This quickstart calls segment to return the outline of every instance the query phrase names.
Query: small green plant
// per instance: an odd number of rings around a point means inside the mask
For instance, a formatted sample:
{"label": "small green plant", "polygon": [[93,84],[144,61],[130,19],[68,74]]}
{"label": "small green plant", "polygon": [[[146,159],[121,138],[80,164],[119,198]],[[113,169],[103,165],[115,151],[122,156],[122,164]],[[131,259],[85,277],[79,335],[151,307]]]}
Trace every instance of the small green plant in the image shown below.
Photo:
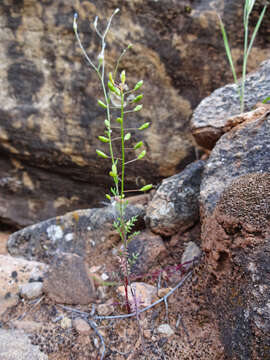
{"label": "small green plant", "polygon": [[226,32],[224,25],[220,16],[218,15],[219,19],[224,43],[226,52],[231,69],[235,83],[237,86],[240,104],[240,112],[244,112],[244,105],[245,87],[247,64],[248,58],[254,42],[256,36],[266,11],[268,5],[266,2],[265,4],[249,41],[249,18],[254,6],[256,0],[245,0],[243,19],[244,31],[244,47],[243,58],[242,73],[242,77],[241,84],[238,83],[237,77],[234,65],[228,40]]}
{"label": "small green plant", "polygon": [[[105,128],[104,134],[98,137],[101,143],[107,144],[108,148],[107,152],[97,149],[96,152],[98,156],[111,161],[111,169],[109,173],[113,183],[109,194],[106,194],[107,199],[114,203],[117,208],[119,214],[118,218],[114,221],[113,225],[119,234],[124,248],[119,254],[120,267],[124,275],[124,282],[126,302],[126,307],[129,314],[131,310],[130,301],[128,298],[128,288],[130,284],[130,264],[137,260],[137,253],[130,258],[128,252],[128,243],[137,233],[132,231],[137,219],[136,215],[130,219],[126,219],[125,212],[128,203],[125,199],[125,175],[126,165],[143,158],[146,154],[146,150],[144,150],[142,141],[136,142],[132,147],[135,153],[139,150],[132,160],[126,161],[126,155],[127,143],[132,144],[132,131],[142,131],[148,128],[150,123],[146,122],[137,128],[126,128],[125,125],[126,116],[130,113],[138,112],[142,109],[142,105],[138,103],[143,99],[143,94],[138,92],[143,84],[143,80],[138,81],[130,90],[127,84],[125,69],[118,73],[120,62],[123,57],[131,45],[124,49],[117,61],[113,71],[107,72],[105,55],[106,41],[106,37],[110,28],[113,17],[118,13],[119,9],[116,9],[108,21],[105,31],[101,32],[98,27],[98,16],[93,23],[95,31],[101,42],[101,50],[95,61],[92,61],[87,54],[83,46],[78,33],[77,22],[77,13],[74,16],[73,28],[80,47],[88,63],[96,73],[100,81],[103,94],[103,99],[96,100],[98,104],[106,113],[106,118],[104,122]],[[150,190],[153,186],[150,183],[137,190],[143,192]],[[136,302],[135,294],[133,294],[134,301]],[[130,145],[128,145],[128,149],[130,150]]]}

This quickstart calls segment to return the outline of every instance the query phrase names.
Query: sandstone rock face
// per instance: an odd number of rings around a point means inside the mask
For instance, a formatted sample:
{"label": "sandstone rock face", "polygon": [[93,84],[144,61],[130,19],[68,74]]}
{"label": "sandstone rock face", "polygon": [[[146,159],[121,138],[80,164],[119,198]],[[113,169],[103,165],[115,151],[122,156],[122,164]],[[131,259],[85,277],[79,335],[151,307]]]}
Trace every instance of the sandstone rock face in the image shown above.
{"label": "sandstone rock face", "polygon": [[[210,96],[205,98],[199,105],[194,112],[191,122],[191,126],[193,134],[198,144],[208,149],[212,149],[217,141],[229,125],[227,120],[232,116],[236,115],[240,112],[239,97],[237,91],[237,86],[234,84],[229,84],[213,92]],[[268,97],[270,92],[270,59],[261,64],[260,68],[255,72],[248,75],[246,79],[245,92],[245,110],[251,110],[254,106],[254,105]]]}
{"label": "sandstone rock face", "polygon": [[173,235],[179,232],[183,232],[196,223],[199,218],[199,203],[198,199],[200,190],[201,178],[205,163],[204,161],[197,161],[187,166],[181,173],[180,173],[163,180],[161,185],[156,192],[149,204],[146,211],[146,221],[153,232],[163,235]]}
{"label": "sandstone rock face", "polygon": [[262,119],[258,119],[253,121],[247,121],[235,127],[229,132],[222,136],[212,151],[210,156],[205,166],[201,186],[200,192],[201,214],[202,218],[210,216],[214,210],[221,195],[226,187],[238,176],[254,172],[270,172],[270,159],[269,155],[270,147],[269,139],[270,133],[270,115]]}
{"label": "sandstone rock face", "polygon": [[270,221],[269,217],[270,205],[270,173],[254,173],[240,176],[225,189],[212,215],[204,220],[202,235],[202,248],[206,253],[206,257],[209,281],[207,286],[208,298],[214,310],[219,327],[221,338],[227,357],[231,359],[266,359],[270,357],[270,338],[269,334],[270,326],[269,306],[270,290]]}
{"label": "sandstone rock face", "polygon": [[[115,2],[99,1],[97,9],[93,2],[78,0],[74,2],[66,1],[17,1],[5,0],[0,3],[1,43],[1,65],[0,76],[2,84],[0,98],[0,220],[18,227],[25,226],[79,208],[88,208],[101,199],[109,184],[108,172],[109,164],[96,158],[97,136],[103,133],[104,112],[96,104],[96,96],[101,96],[100,87],[94,73],[87,68],[74,37],[72,26],[74,10],[79,14],[79,27],[84,46],[91,57],[96,58],[100,51],[97,40],[89,26],[95,15],[99,15],[102,25],[119,3]],[[133,84],[142,77],[145,81],[144,92],[144,110],[138,115],[128,117],[133,128],[145,121],[150,121],[152,125],[143,135],[149,153],[144,161],[135,163],[129,168],[128,186],[133,188],[135,183],[156,182],[179,171],[194,158],[193,146],[187,124],[192,111],[201,99],[219,86],[231,80],[218,21],[215,11],[219,11],[225,22],[232,43],[234,59],[240,58],[242,46],[240,42],[239,20],[242,10],[242,3],[215,0],[185,1],[180,3],[173,0],[162,2],[138,0],[121,4],[121,16],[115,18],[108,41],[110,45],[107,60],[110,69],[121,52],[130,42],[135,45],[123,60],[121,67],[127,70],[129,82]],[[250,68],[254,69],[267,56],[269,39],[266,35],[270,20],[265,18],[250,58]],[[259,17],[255,10],[253,17]]]}

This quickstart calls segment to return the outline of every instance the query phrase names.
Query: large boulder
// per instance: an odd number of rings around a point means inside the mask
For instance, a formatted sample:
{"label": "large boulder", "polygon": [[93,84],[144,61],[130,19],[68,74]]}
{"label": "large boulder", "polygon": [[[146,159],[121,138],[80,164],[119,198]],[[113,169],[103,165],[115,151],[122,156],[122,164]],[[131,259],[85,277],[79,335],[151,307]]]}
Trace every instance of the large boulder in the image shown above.
{"label": "large boulder", "polygon": [[[91,57],[96,58],[100,50],[97,39],[90,25],[96,14],[100,17],[102,26],[119,3],[100,0],[97,8],[93,2],[83,1],[20,1],[4,0],[0,5],[1,41],[1,63],[0,76],[2,84],[0,98],[0,221],[20,227],[79,208],[87,208],[100,200],[110,184],[107,175],[110,163],[96,159],[97,136],[103,133],[104,111],[97,106],[96,98],[102,96],[96,76],[86,65],[75,39],[72,28],[74,10],[79,13],[79,28],[84,46]],[[135,45],[123,60],[120,67],[127,70],[128,80],[131,85],[141,78],[145,79],[144,92],[144,108],[140,115],[128,117],[134,128],[148,119],[152,125],[143,135],[149,153],[145,161],[134,163],[129,170],[127,186],[133,188],[135,184],[154,182],[178,172],[194,158],[193,146],[187,124],[192,111],[199,101],[216,88],[231,80],[216,12],[220,12],[230,35],[235,60],[241,59],[242,39],[238,19],[242,17],[242,4],[233,1],[201,0],[191,4],[188,0],[180,3],[170,0],[165,2],[148,0],[143,2],[138,0],[121,4],[121,15],[114,19],[111,32],[108,38],[109,54],[106,60],[110,68],[121,52],[130,42]],[[249,70],[253,69],[270,53],[267,49],[268,37],[264,36],[269,28],[269,18],[265,18],[256,41],[256,47],[251,53]],[[255,10],[252,16],[255,23],[259,13]],[[254,6],[260,9],[260,4]]]}
{"label": "large boulder", "polygon": [[[74,253],[88,260],[92,264],[103,262],[105,254],[111,251],[112,247],[120,242],[120,237],[113,226],[113,222],[118,219],[119,213],[115,205],[111,205],[100,209],[88,209],[76,211],[29,226],[10,235],[7,246],[10,254],[14,256],[20,256],[25,258],[51,262],[54,257],[61,252]],[[134,216],[138,217],[135,228],[144,228],[143,218],[145,214],[143,207],[139,206],[128,205],[125,210],[125,220],[129,219]]]}
{"label": "large boulder", "polygon": [[221,340],[224,346],[226,356],[231,359],[270,359],[270,314],[269,310],[270,286],[270,221],[269,217],[270,207],[270,173],[253,173],[241,176],[232,182],[224,191],[213,213],[209,218],[205,219],[202,234],[202,247],[206,254],[207,272],[203,275],[206,279],[205,292],[208,296],[208,303],[212,308],[219,328]]}
{"label": "large boulder", "polygon": [[[212,149],[219,138],[232,127],[241,121],[238,115],[240,111],[240,103],[236,84],[230,84],[216,90],[209,96],[202,100],[201,102],[194,112],[191,122],[191,126],[192,132],[198,144],[208,149]],[[246,112],[251,110],[256,104],[261,102],[269,96],[270,90],[270,59],[262,63],[257,71],[252,73],[247,76],[245,84],[245,99],[244,103]],[[259,117],[263,115],[263,105],[260,108],[246,116],[257,116]],[[264,108],[268,108],[266,104]]]}
{"label": "large boulder", "polygon": [[200,191],[200,206],[202,219],[209,217],[213,212],[224,190],[233,180],[242,175],[255,172],[270,172],[270,160],[269,156],[270,146],[269,142],[270,130],[270,115],[257,119],[250,119],[250,121],[245,121],[232,129],[221,137],[213,149],[204,169]]}
{"label": "large boulder", "polygon": [[199,160],[187,166],[182,172],[164,180],[154,195],[147,208],[145,220],[153,232],[166,236],[174,235],[179,232],[183,232],[195,224],[199,219],[199,196],[201,180],[201,176],[206,162]]}

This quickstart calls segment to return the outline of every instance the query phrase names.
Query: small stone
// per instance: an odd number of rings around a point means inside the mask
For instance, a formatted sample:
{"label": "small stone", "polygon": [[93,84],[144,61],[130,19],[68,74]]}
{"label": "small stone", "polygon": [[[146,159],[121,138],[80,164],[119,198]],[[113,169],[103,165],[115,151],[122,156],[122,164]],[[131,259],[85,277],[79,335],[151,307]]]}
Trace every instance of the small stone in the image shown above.
{"label": "small stone", "polygon": [[24,284],[20,286],[20,295],[24,298],[30,300],[38,297],[42,295],[43,291],[43,283],[41,282],[32,282],[30,283]]}
{"label": "small stone", "polygon": [[[142,282],[136,282],[131,284],[132,288],[135,290],[136,296],[139,300],[139,301],[142,305],[142,307],[145,307],[149,305],[155,300],[156,296],[156,287]],[[120,286],[117,290],[118,293],[124,301],[125,297],[125,291],[124,286]],[[131,301],[132,297],[132,296],[130,288],[128,290],[128,296]]]}
{"label": "small stone", "polygon": [[97,307],[97,311],[100,316],[107,316],[112,314],[114,310],[114,309],[113,305],[106,303],[104,304],[99,304]]}
{"label": "small stone", "polygon": [[108,291],[108,287],[106,286],[98,286],[97,291],[98,297],[101,299],[105,299],[107,296]]}
{"label": "small stone", "polygon": [[80,318],[77,318],[73,320],[73,326],[76,330],[79,333],[83,335],[89,334],[91,330],[91,328],[88,323],[84,320]]}
{"label": "small stone", "polygon": [[157,331],[161,334],[168,336],[170,336],[174,335],[174,331],[172,329],[169,324],[161,324],[157,329]]}
{"label": "small stone", "polygon": [[192,261],[200,257],[201,253],[201,251],[200,249],[194,242],[190,241],[191,242],[188,242],[184,252],[181,258],[181,264],[188,263],[184,265],[184,267],[186,270],[190,269],[193,265]]}
{"label": "small stone", "polygon": [[161,298],[168,294],[168,292],[173,288],[162,288],[158,290],[158,297]]}
{"label": "small stone", "polygon": [[147,329],[143,331],[143,334],[146,339],[150,339],[151,337],[151,330]]}
{"label": "small stone", "polygon": [[62,317],[64,318],[60,321],[62,322],[60,323],[62,328],[65,329],[71,328],[72,324],[72,323],[71,319],[67,317]]}

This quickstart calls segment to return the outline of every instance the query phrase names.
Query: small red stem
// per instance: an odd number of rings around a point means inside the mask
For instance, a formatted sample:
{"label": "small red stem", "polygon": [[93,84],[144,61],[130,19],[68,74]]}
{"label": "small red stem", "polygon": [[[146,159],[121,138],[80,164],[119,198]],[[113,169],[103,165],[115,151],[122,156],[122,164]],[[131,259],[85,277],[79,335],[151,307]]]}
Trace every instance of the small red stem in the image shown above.
{"label": "small red stem", "polygon": [[126,308],[129,315],[131,312],[130,306],[128,298],[128,279],[126,276],[124,280],[125,295],[126,303]]}

